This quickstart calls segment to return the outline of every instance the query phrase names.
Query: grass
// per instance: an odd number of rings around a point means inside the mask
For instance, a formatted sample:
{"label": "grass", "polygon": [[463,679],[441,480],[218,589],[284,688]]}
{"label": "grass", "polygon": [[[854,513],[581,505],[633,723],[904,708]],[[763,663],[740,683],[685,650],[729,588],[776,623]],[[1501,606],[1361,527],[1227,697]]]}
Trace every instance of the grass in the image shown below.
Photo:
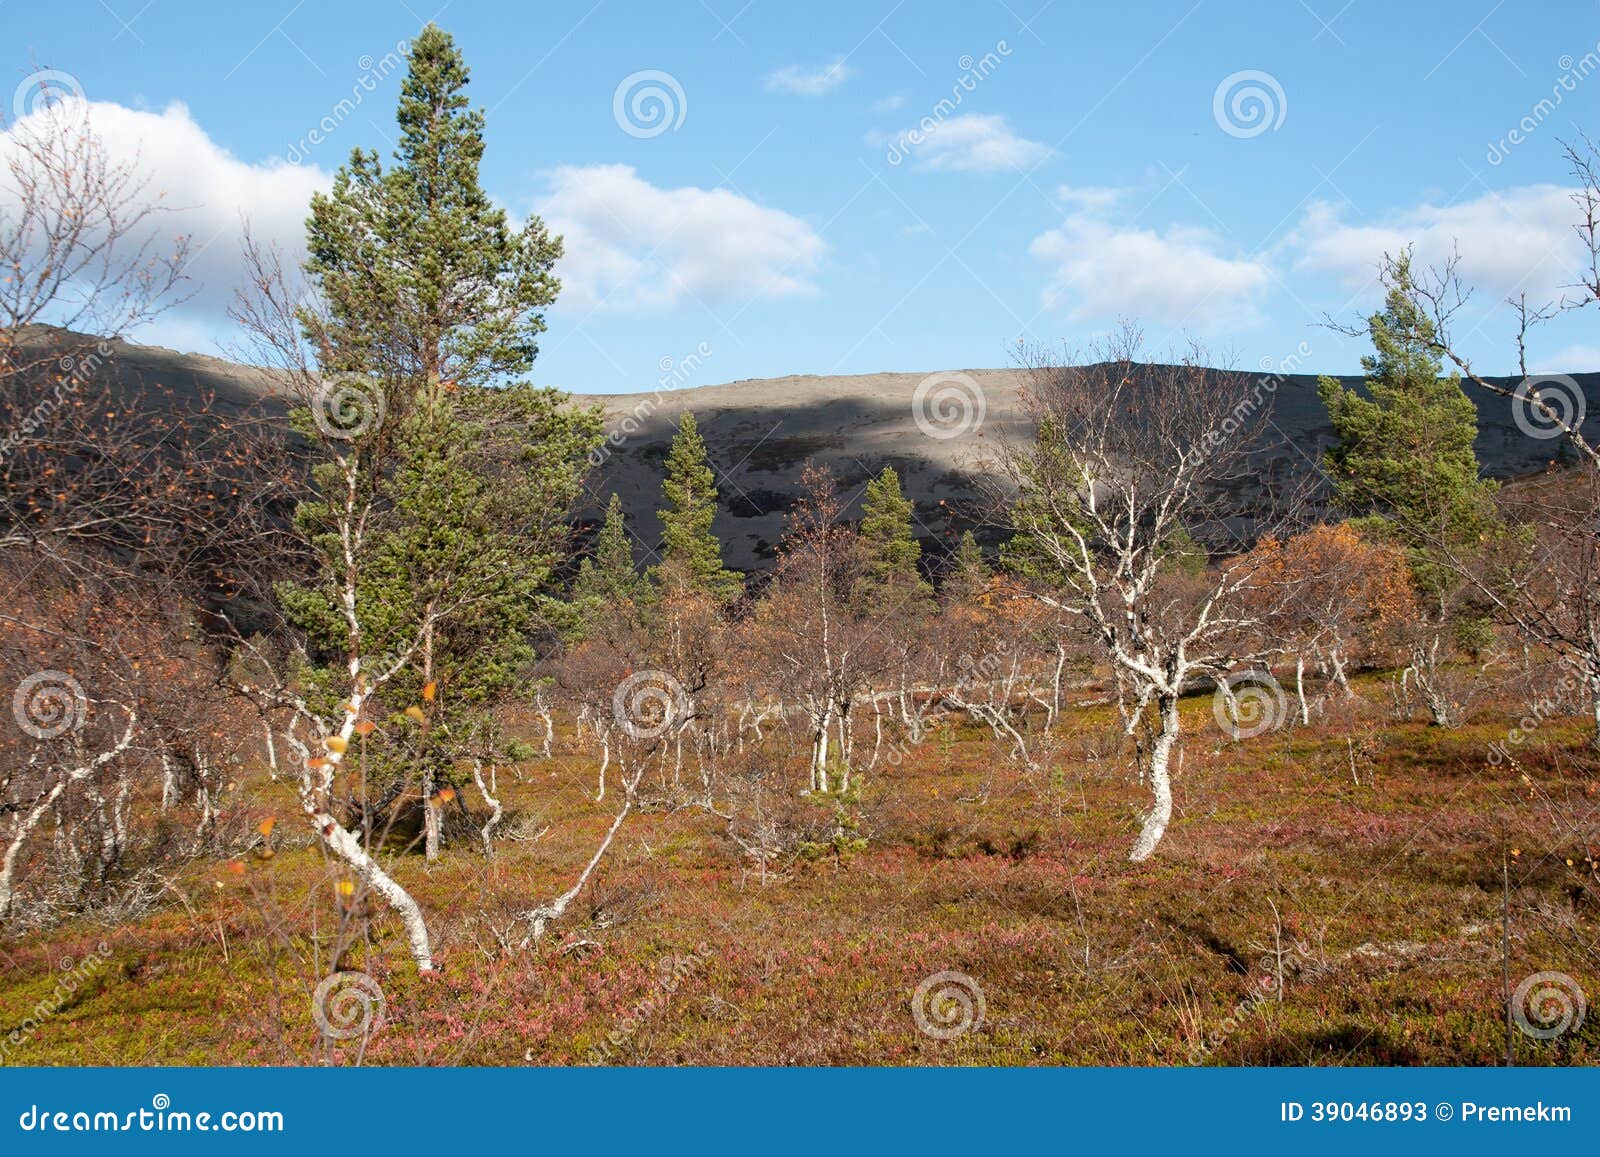
{"label": "grass", "polygon": [[[1502,868],[1509,856],[1512,984],[1536,972],[1565,972],[1595,1001],[1600,781],[1581,720],[1551,722],[1500,767],[1485,760],[1488,743],[1505,735],[1504,713],[1489,712],[1453,732],[1387,718],[1368,688],[1365,702],[1329,712],[1343,717],[1232,742],[1212,723],[1208,697],[1187,702],[1175,821],[1153,861],[1135,866],[1124,859],[1145,802],[1125,757],[1096,759],[1074,747],[1036,777],[1019,775],[985,731],[950,724],[897,768],[868,776],[860,805],[866,849],[842,861],[820,858],[763,885],[704,810],[653,810],[632,817],[583,902],[536,951],[505,954],[496,936],[512,914],[564,889],[610,819],[612,802],[593,804],[594,761],[574,751],[500,779],[506,805],[550,830],[534,842],[503,841],[492,862],[463,834],[431,868],[418,856],[399,857],[394,870],[429,912],[443,973],[417,977],[392,916],[339,896],[338,873],[303,835],[287,785],[250,780],[230,805],[252,821],[277,816],[276,854],[194,866],[169,889],[169,903],[121,927],[81,921],[0,943],[0,1042],[52,999],[64,966],[107,944],[108,960],[6,1053],[6,1064],[846,1064],[1501,1064],[1507,1047],[1502,967]],[[384,991],[386,1021],[371,1037],[328,1043],[312,1020],[311,991],[335,964],[328,958],[340,919],[360,934],[339,966],[372,974]],[[912,997],[928,976],[960,972],[982,993],[983,1023],[947,1040],[919,1030]],[[1549,1043],[1514,1034],[1517,1064],[1600,1063],[1598,1014]],[[1110,723],[1103,707],[1072,714],[1069,730],[1096,735]],[[960,1019],[938,984],[922,1012]],[[1288,953],[1280,992],[1275,952]]]}

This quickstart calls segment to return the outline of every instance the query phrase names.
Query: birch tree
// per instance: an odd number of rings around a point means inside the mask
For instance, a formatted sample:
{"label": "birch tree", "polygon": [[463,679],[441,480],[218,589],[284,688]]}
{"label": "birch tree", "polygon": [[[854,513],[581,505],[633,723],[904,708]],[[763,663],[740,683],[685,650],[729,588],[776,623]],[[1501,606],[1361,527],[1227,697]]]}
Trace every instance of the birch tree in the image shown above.
{"label": "birch tree", "polygon": [[1259,447],[1264,388],[1239,375],[1207,369],[1202,351],[1192,349],[1171,365],[1143,363],[1140,333],[1127,327],[1094,350],[1087,364],[1036,350],[1025,356],[1024,402],[1037,427],[1033,442],[1006,446],[1000,464],[1016,492],[1010,516],[1016,535],[1010,559],[1036,580],[1029,590],[1046,605],[1075,617],[1112,670],[1131,735],[1151,711],[1153,735],[1142,772],[1152,797],[1129,858],[1139,862],[1151,857],[1167,829],[1173,808],[1172,765],[1181,735],[1179,697],[1202,677],[1218,678],[1234,664],[1259,659],[1266,645],[1250,638],[1260,612],[1248,609],[1242,596],[1255,585],[1256,571],[1247,556],[1239,556],[1238,514],[1227,493],[1251,474],[1251,450]]}

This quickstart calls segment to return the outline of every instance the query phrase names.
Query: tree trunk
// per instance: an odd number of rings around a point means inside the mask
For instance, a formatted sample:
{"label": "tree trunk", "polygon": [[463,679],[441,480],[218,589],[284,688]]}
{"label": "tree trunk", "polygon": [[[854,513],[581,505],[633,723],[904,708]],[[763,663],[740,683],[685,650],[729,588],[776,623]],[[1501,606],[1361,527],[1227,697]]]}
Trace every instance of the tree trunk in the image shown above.
{"label": "tree trunk", "polygon": [[1131,862],[1143,862],[1151,856],[1162,838],[1170,820],[1172,808],[1172,794],[1169,768],[1171,757],[1179,735],[1178,699],[1175,693],[1158,696],[1157,703],[1160,719],[1160,729],[1152,749],[1149,777],[1153,798],[1152,806],[1145,816],[1142,829],[1129,857]]}
{"label": "tree trunk", "polygon": [[1334,649],[1329,654],[1329,660],[1335,682],[1344,691],[1346,699],[1355,699],[1355,694],[1347,679],[1344,661],[1338,650]]}
{"label": "tree trunk", "polygon": [[329,850],[346,863],[366,885],[379,894],[401,919],[414,961],[421,972],[431,972],[433,968],[429,935],[420,906],[366,851],[357,837],[343,826],[329,813],[319,808],[309,807],[307,811]]}
{"label": "tree trunk", "polygon": [[543,742],[543,755],[546,760],[550,760],[553,756],[554,728],[553,717],[543,697],[541,692],[536,692],[536,706],[544,724],[545,732]]}
{"label": "tree trunk", "polygon": [[[492,858],[494,854],[492,839],[494,829],[501,821],[503,814],[502,804],[492,792],[498,788],[496,783],[493,788],[486,786],[482,771],[481,761],[474,760],[474,779],[483,797],[492,810],[491,815],[480,831],[485,857]],[[491,767],[491,782],[494,778],[494,771]]]}
{"label": "tree trunk", "polygon": [[1300,713],[1302,726],[1309,726],[1309,710],[1304,690],[1305,659],[1303,655],[1297,655],[1296,676],[1296,690]]}
{"label": "tree trunk", "polygon": [[63,778],[14,824],[9,844],[0,863],[0,921],[10,917],[14,899],[14,879],[16,866],[22,847],[28,836],[64,792],[69,781]]}
{"label": "tree trunk", "polygon": [[1063,678],[1067,655],[1066,649],[1062,644],[1056,643],[1056,661],[1052,675],[1051,705],[1045,729],[1047,734],[1051,733],[1060,716],[1062,701]]}
{"label": "tree trunk", "polygon": [[15,899],[14,883],[16,867],[23,844],[32,831],[72,784],[84,780],[127,750],[134,736],[137,716],[130,712],[124,734],[116,745],[81,766],[67,770],[52,788],[37,799],[27,815],[14,818],[10,834],[10,842],[0,860],[0,921],[10,917]]}
{"label": "tree trunk", "polygon": [[1591,673],[1590,681],[1592,706],[1595,726],[1595,732],[1592,743],[1596,748],[1600,748],[1600,670],[1596,670]]}
{"label": "tree trunk", "polygon": [[178,792],[170,752],[163,743],[160,754],[160,761],[162,769],[162,786],[161,809],[164,813],[176,804]]}
{"label": "tree trunk", "polygon": [[435,862],[439,856],[440,818],[440,808],[436,800],[436,781],[431,767],[423,770],[423,791],[425,846],[425,860],[430,863]]}
{"label": "tree trunk", "polygon": [[822,792],[828,791],[828,779],[827,766],[829,751],[830,733],[833,721],[833,705],[830,700],[824,708],[820,719],[814,727],[812,762],[812,790]]}

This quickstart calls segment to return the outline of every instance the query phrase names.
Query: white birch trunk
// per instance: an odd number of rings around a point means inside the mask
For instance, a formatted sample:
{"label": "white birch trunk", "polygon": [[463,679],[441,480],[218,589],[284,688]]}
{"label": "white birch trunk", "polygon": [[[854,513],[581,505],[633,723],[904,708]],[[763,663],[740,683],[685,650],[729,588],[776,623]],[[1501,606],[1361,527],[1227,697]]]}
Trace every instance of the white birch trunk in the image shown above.
{"label": "white birch trunk", "polygon": [[137,716],[130,712],[124,733],[115,746],[82,765],[65,771],[53,787],[37,799],[29,811],[15,820],[10,833],[10,841],[0,861],[0,921],[10,917],[15,899],[15,875],[22,848],[27,838],[72,784],[80,782],[127,750],[133,740]]}
{"label": "white birch trunk", "polygon": [[1309,726],[1309,710],[1305,694],[1304,686],[1305,659],[1303,655],[1297,655],[1296,666],[1296,691],[1302,726]]}
{"label": "white birch trunk", "polygon": [[493,832],[503,818],[503,806],[494,793],[497,789],[497,784],[493,783],[495,774],[492,767],[490,772],[492,786],[486,786],[482,770],[481,761],[474,760],[474,778],[479,791],[492,810],[490,817],[480,830],[480,835],[486,857],[492,858],[494,854],[492,842]]}
{"label": "white birch trunk", "polygon": [[1173,803],[1170,776],[1170,760],[1179,735],[1178,700],[1176,694],[1158,696],[1157,703],[1160,716],[1160,729],[1151,752],[1149,782],[1153,797],[1152,806],[1146,814],[1141,831],[1129,857],[1131,862],[1143,862],[1152,855],[1163,836],[1170,821]]}

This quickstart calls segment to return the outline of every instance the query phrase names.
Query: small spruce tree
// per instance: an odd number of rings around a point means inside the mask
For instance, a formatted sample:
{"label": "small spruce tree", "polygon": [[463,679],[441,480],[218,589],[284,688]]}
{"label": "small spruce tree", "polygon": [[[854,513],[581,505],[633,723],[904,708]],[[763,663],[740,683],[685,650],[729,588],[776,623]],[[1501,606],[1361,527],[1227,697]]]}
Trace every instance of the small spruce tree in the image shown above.
{"label": "small spruce tree", "polygon": [[858,541],[861,558],[861,573],[855,594],[859,607],[866,613],[916,612],[928,609],[933,590],[919,572],[921,548],[914,535],[912,524],[913,503],[904,496],[896,470],[886,466],[880,475],[866,485]]}
{"label": "small spruce tree", "polygon": [[943,580],[942,592],[947,605],[967,605],[980,596],[991,578],[991,571],[982,550],[971,530],[962,533]]}
{"label": "small spruce tree", "polygon": [[724,567],[720,543],[712,531],[718,496],[704,440],[699,433],[693,413],[684,413],[667,456],[663,494],[668,506],[659,512],[663,535],[662,564],[653,572],[658,583],[685,591],[703,593],[719,603],[729,603],[742,592],[742,575]]}
{"label": "small spruce tree", "polygon": [[640,602],[642,585],[637,569],[620,498],[614,492],[610,498],[604,520],[596,538],[592,556],[582,560],[573,588],[573,599],[585,619],[614,612],[619,608]]}

